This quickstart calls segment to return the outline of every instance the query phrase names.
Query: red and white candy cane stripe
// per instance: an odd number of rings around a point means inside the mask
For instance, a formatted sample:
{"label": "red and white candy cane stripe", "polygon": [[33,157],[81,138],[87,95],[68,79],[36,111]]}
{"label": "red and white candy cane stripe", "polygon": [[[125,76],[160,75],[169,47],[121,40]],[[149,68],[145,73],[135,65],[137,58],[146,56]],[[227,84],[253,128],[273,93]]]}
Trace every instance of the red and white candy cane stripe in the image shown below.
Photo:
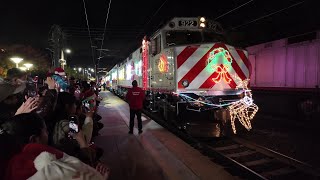
{"label": "red and white candy cane stripe", "polygon": [[[232,89],[236,88],[237,84],[233,79],[233,75],[236,75],[243,79],[249,78],[251,70],[251,65],[248,59],[248,55],[246,51],[238,49],[223,43],[216,43],[210,44],[196,45],[176,48],[177,60],[177,73],[178,89],[211,89],[215,90]],[[231,67],[224,71],[225,75],[231,78],[231,81],[227,82],[221,81],[219,83],[215,83],[212,79],[216,78],[219,74],[219,72],[211,72],[206,70],[208,63],[208,59],[211,51],[212,51],[218,48],[222,48],[228,51],[232,59]],[[182,82],[186,79],[189,83],[189,87],[183,87]]]}

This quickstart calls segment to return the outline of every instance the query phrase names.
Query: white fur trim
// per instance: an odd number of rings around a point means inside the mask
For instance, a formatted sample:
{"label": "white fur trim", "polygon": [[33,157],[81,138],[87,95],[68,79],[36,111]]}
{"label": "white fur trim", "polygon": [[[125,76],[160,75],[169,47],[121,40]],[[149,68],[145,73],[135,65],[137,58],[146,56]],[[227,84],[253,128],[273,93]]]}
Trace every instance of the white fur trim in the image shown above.
{"label": "white fur trim", "polygon": [[38,171],[47,166],[53,161],[56,161],[56,157],[55,155],[48,152],[43,152],[41,153],[36,157],[34,161],[34,165],[35,167]]}
{"label": "white fur trim", "polygon": [[54,161],[40,170],[37,171],[34,175],[27,179],[30,180],[38,180],[42,179],[51,180],[59,180],[57,179],[66,180],[104,180],[107,178],[104,178],[101,174],[91,167],[83,163],[78,159],[74,157],[64,154],[63,157]]}
{"label": "white fur trim", "polygon": [[61,72],[55,71],[55,74],[57,74],[61,76],[65,76],[66,75],[65,72]]}

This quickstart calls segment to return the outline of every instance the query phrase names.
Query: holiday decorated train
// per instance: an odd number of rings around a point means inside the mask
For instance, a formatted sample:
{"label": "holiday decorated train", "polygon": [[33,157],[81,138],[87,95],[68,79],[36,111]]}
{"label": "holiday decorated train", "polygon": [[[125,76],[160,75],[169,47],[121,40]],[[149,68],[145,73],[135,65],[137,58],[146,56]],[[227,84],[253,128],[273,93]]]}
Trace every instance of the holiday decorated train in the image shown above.
{"label": "holiday decorated train", "polygon": [[202,18],[174,18],[156,32],[149,38],[144,38],[142,42],[142,46],[132,53],[126,60],[116,65],[107,73],[106,77],[107,87],[119,96],[124,97],[133,80],[137,80],[140,87],[146,91],[145,109],[161,114],[165,120],[170,121],[178,127],[192,134],[202,136],[221,136],[222,133],[230,123],[234,133],[236,133],[235,122],[240,122],[246,129],[251,130],[251,121],[259,108],[253,102],[251,93],[247,86],[248,84],[251,72],[251,65],[248,59],[248,54],[246,50],[234,47],[223,42],[225,41],[221,26],[216,22]]}

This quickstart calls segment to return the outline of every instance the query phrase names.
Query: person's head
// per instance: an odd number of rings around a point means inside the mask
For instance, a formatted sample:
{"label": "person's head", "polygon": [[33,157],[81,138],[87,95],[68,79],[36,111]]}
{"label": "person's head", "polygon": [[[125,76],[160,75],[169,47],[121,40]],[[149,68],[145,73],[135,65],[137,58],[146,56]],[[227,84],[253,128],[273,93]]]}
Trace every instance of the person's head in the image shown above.
{"label": "person's head", "polygon": [[132,83],[133,88],[134,87],[137,87],[138,85],[137,81],[135,79]]}
{"label": "person's head", "polygon": [[17,68],[12,68],[7,71],[7,75],[6,79],[11,82],[11,84],[18,86],[26,83],[27,78],[27,74],[21,70]]}
{"label": "person's head", "polygon": [[1,126],[2,134],[5,134],[11,136],[18,145],[24,145],[30,143],[48,144],[48,135],[46,126],[44,120],[34,113],[26,113],[24,114],[20,114],[13,117],[11,119],[7,121]]}
{"label": "person's head", "polygon": [[59,107],[58,110],[59,112],[57,113],[62,113],[66,116],[68,116],[76,113],[76,108],[77,108],[76,104],[76,100],[75,96],[67,92],[60,92],[58,95],[57,106]]}
{"label": "person's head", "polygon": [[8,70],[7,73],[6,81],[7,81],[15,87],[15,91],[14,89],[13,94],[17,94],[23,92],[25,90],[27,82],[27,74],[21,70],[17,68],[12,68]]}
{"label": "person's head", "polygon": [[86,91],[90,89],[90,86],[87,81],[83,81],[81,82],[82,90],[85,91]]}

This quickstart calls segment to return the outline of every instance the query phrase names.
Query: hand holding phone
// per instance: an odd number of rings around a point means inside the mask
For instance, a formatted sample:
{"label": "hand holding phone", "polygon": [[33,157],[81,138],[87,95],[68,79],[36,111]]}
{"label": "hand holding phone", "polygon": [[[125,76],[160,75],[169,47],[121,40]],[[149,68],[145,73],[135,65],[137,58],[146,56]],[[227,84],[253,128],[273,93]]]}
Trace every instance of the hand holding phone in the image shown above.
{"label": "hand holding phone", "polygon": [[30,98],[35,97],[37,96],[37,92],[34,90],[28,90],[27,94],[28,93],[27,97],[28,95],[29,98],[32,97]]}
{"label": "hand holding phone", "polygon": [[69,119],[69,131],[74,134],[79,132],[79,128],[77,123],[77,119],[76,116],[70,116]]}

